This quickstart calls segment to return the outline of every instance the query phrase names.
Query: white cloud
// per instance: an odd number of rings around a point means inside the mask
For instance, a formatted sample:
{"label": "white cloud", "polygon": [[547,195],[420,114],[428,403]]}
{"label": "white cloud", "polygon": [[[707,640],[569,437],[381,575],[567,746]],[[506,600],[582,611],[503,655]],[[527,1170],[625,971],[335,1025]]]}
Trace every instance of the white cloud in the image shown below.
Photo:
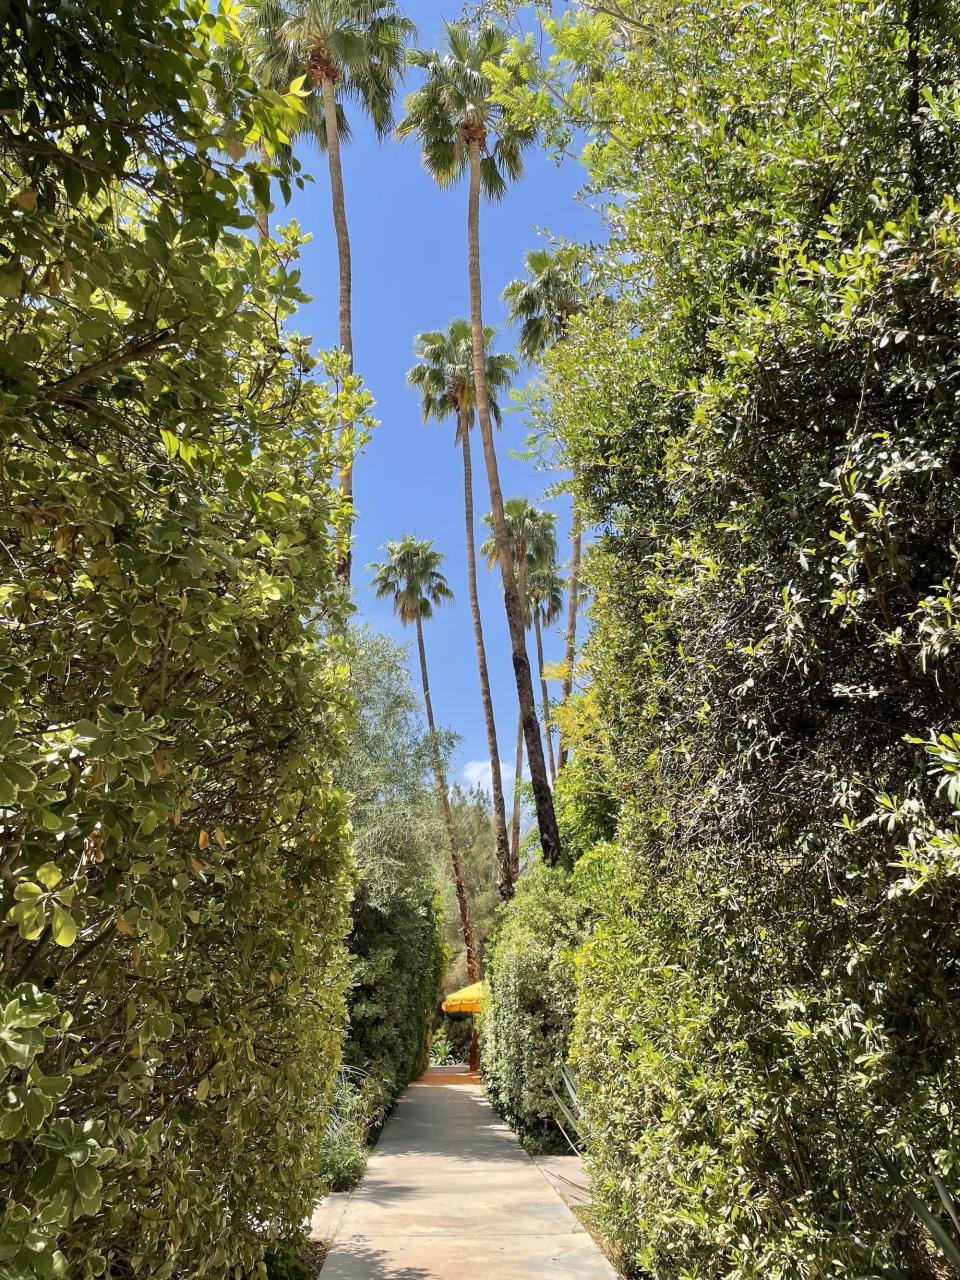
{"label": "white cloud", "polygon": [[[467,787],[472,788],[479,785],[489,795],[492,791],[492,771],[489,759],[467,761],[463,768],[463,777]],[[505,795],[510,795],[512,791],[513,779],[515,771],[513,767],[501,762],[501,776]]]}

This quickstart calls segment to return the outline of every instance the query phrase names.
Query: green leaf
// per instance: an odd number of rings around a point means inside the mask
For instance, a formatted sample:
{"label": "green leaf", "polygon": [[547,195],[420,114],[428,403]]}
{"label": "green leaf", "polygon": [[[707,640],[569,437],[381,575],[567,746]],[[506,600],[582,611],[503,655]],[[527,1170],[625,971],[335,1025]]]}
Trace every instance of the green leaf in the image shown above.
{"label": "green leaf", "polygon": [[55,904],[53,911],[52,935],[56,944],[65,948],[73,945],[77,936],[77,925],[71,913],[61,905]]}
{"label": "green leaf", "polygon": [[8,264],[0,267],[0,298],[14,299],[19,296],[23,280],[23,269],[19,264],[15,265]]}
{"label": "green leaf", "polygon": [[20,911],[19,920],[19,930],[21,937],[27,940],[34,940],[40,936],[45,926],[45,916],[41,908],[25,906],[17,909]]}
{"label": "green leaf", "polygon": [[73,1175],[74,1184],[81,1195],[87,1199],[98,1195],[102,1187],[102,1178],[97,1169],[91,1162],[76,1166]]}
{"label": "green leaf", "polygon": [[160,433],[167,455],[171,458],[175,458],[179,452],[180,446],[180,440],[178,436],[165,428],[161,428]]}
{"label": "green leaf", "polygon": [[47,889],[52,890],[59,883],[62,878],[62,874],[58,866],[53,862],[48,861],[39,868],[36,873],[37,878]]}

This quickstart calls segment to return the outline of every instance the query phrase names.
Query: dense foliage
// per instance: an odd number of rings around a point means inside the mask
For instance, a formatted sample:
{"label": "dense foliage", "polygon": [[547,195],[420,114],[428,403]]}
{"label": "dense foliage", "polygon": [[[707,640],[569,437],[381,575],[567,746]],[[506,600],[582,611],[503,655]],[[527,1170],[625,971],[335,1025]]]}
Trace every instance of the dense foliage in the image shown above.
{"label": "dense foliage", "polygon": [[437,1003],[444,962],[437,868],[437,850],[442,858],[444,834],[436,799],[429,784],[430,753],[421,727],[404,651],[366,629],[359,633],[350,671],[358,702],[350,752],[338,777],[353,797],[351,817],[360,880],[354,902],[350,949],[353,959],[353,986],[350,998],[350,1029],[344,1055],[349,1063],[374,1077],[381,1103],[391,1104],[400,1090],[426,1066],[429,1033]]}
{"label": "dense foliage", "polygon": [[748,6],[723,1],[709,6],[627,4],[550,23],[559,50],[545,82],[530,48],[518,51],[530,92],[503,91],[521,118],[540,117],[560,143],[580,124],[593,134],[586,158],[595,187],[611,192],[612,251],[597,257],[595,278],[606,292],[548,358],[549,412],[579,473],[578,500],[605,533],[592,565],[596,633],[587,659],[614,763],[606,787],[621,803],[619,842],[593,934],[581,952],[574,1042],[600,1222],[636,1269],[653,1276],[932,1275],[938,1270],[904,1189],[935,1206],[934,1170],[955,1186],[960,1167],[960,1013],[957,622],[958,404],[958,37],[956,8],[928,2]]}
{"label": "dense foliage", "polygon": [[[13,0],[0,11],[0,707],[0,1277],[213,1277],[295,1273],[301,1224],[321,1186],[356,1181],[370,1136],[402,1087],[425,1065],[441,980],[456,986],[487,968],[482,1060],[491,1096],[531,1144],[556,1140],[562,1065],[574,1063],[599,1226],[633,1276],[942,1279],[959,1255],[960,1217],[944,1191],[960,1177],[960,623],[960,205],[960,16],[942,0],[608,1],[540,15],[549,41],[510,41],[498,26],[450,26],[447,54],[413,54],[426,78],[403,119],[442,184],[468,169],[473,374],[528,755],[546,855],[497,914],[496,850],[487,797],[447,787],[446,748],[430,699],[422,623],[451,593],[432,542],[394,541],[374,585],[417,630],[428,736],[397,648],[347,626],[352,452],[367,434],[369,399],[352,373],[349,248],[340,171],[338,95],[359,95],[382,133],[410,25],[390,5],[328,12],[253,5],[244,35],[230,0],[94,0],[82,7]],[[515,566],[538,636],[562,612],[562,579],[507,528],[489,419],[478,241],[479,194],[500,195],[538,131],[560,152],[579,145],[610,244],[536,252],[506,294],[526,357],[544,360],[530,396],[540,451],[569,464],[575,496],[563,700],[552,705],[540,656],[544,719],[563,734],[551,791],[530,684]],[[309,131],[328,149],[340,263],[341,352],[318,359],[297,334],[299,228],[267,234],[271,199],[298,175],[289,139]],[[601,530],[585,571],[595,628],[572,678],[582,519]],[[455,1056],[464,1021],[442,1025],[442,1057]],[[257,91],[243,49],[270,87]]]}
{"label": "dense foliage", "polygon": [[227,96],[216,47],[231,41],[229,6],[151,2],[4,8],[3,114],[0,118],[0,539],[6,571],[0,593],[0,804],[2,811],[0,1097],[0,1272],[4,1276],[208,1276],[257,1267],[268,1237],[296,1232],[320,1183],[319,1146],[342,1039],[350,883],[345,800],[330,773],[344,740],[349,699],[341,638],[346,602],[333,574],[349,521],[330,479],[342,459],[334,440],[341,416],[362,426],[367,399],[333,361],[330,382],[286,323],[297,303],[296,234],[257,246],[245,233],[251,190],[267,186],[260,167],[242,163],[247,144],[269,152],[298,112],[297,94],[261,101],[236,58],[230,67],[231,119],[209,107]]}
{"label": "dense foliage", "polygon": [[[451,792],[451,808],[457,832],[466,891],[470,902],[472,923],[478,950],[482,961],[487,938],[493,927],[498,904],[496,844],[489,797],[480,787],[468,791],[455,786]],[[458,989],[470,981],[465,948],[458,918],[456,887],[446,859],[440,862],[443,936],[447,957],[445,984],[447,990]]]}
{"label": "dense foliage", "polygon": [[568,1044],[576,1006],[575,949],[583,939],[585,911],[565,872],[540,865],[520,879],[514,899],[504,913],[488,947],[486,971],[487,1008],[481,1021],[481,1065],[488,1094],[498,1109],[523,1137],[527,1146],[566,1148],[556,1122],[564,1123],[556,1098],[567,1099],[560,1071],[568,1056]]}

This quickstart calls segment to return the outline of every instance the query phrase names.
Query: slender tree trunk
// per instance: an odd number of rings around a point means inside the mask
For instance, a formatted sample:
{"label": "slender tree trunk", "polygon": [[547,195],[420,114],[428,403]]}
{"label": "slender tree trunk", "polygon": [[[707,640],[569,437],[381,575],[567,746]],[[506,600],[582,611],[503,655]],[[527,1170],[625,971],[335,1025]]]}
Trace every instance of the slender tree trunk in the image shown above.
{"label": "slender tree trunk", "polygon": [[[268,177],[268,199],[267,204],[257,209],[256,219],[258,231],[258,237],[261,241],[269,237],[269,200],[270,180]],[[257,152],[258,163],[264,166],[269,163],[269,158],[264,147],[260,146]]]}
{"label": "slender tree trunk", "polygon": [[511,873],[515,884],[519,876],[520,833],[521,813],[520,784],[522,780],[524,737],[522,716],[518,714],[515,775],[512,812],[511,835]]}
{"label": "slender tree trunk", "polygon": [[[337,244],[339,268],[339,345],[348,357],[348,372],[353,373],[352,321],[352,266],[348,224],[347,224],[334,82],[326,75],[322,81],[322,88],[333,215]],[[353,471],[352,454],[348,453],[339,478],[340,489],[343,499],[352,503],[353,491]],[[352,554],[349,542],[338,566],[338,576],[349,585],[351,573]],[[347,419],[341,419],[340,443],[346,447],[352,446],[352,425]]]}
{"label": "slender tree trunk", "polygon": [[469,138],[470,182],[468,213],[468,247],[473,359],[477,407],[490,496],[495,542],[503,583],[505,608],[511,640],[512,656],[540,837],[545,859],[549,865],[557,865],[563,857],[545,762],[526,646],[523,613],[511,557],[490,414],[486,379],[479,248],[480,142],[475,135]]}
{"label": "slender tree trunk", "polygon": [[479,980],[480,975],[467,895],[455,824],[449,798],[449,792],[438,741],[430,691],[422,623],[421,619],[417,618],[416,627],[423,693],[434,761],[434,768],[450,845],[451,862],[461,920],[461,926],[466,952],[468,975],[471,983]]}
{"label": "slender tree trunk", "polygon": [[[562,688],[562,698],[565,705],[572,693],[576,638],[576,627],[578,612],[578,594],[582,547],[582,524],[576,494],[576,486],[579,474],[578,468],[574,465],[573,474],[573,488],[570,573],[568,587],[568,612]],[[561,736],[558,765],[561,770],[566,762],[568,752],[567,747]]]}
{"label": "slender tree trunk", "polygon": [[459,424],[463,454],[467,566],[469,595],[491,769],[492,804],[496,847],[498,895],[502,901],[508,899],[513,893],[512,865],[507,836],[501,769],[478,595],[475,545],[470,424],[462,419]]}
{"label": "slender tree trunk", "polygon": [[533,613],[538,659],[538,669],[541,687],[543,711],[543,724],[550,774],[552,783],[556,783],[556,770],[550,721],[550,706],[547,685],[544,675],[544,656],[539,608],[534,607]]}

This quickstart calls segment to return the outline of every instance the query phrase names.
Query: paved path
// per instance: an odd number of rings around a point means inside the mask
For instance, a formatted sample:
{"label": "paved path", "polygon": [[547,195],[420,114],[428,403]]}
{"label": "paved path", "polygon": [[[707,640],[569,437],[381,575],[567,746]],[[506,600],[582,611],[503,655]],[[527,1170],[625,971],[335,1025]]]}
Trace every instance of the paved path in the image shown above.
{"label": "paved path", "polygon": [[499,1120],[476,1082],[449,1069],[432,1069],[404,1094],[372,1154],[362,1184],[346,1203],[332,1248],[319,1280],[539,1280],[615,1280],[616,1274],[545,1175],[526,1154],[513,1133]]}

